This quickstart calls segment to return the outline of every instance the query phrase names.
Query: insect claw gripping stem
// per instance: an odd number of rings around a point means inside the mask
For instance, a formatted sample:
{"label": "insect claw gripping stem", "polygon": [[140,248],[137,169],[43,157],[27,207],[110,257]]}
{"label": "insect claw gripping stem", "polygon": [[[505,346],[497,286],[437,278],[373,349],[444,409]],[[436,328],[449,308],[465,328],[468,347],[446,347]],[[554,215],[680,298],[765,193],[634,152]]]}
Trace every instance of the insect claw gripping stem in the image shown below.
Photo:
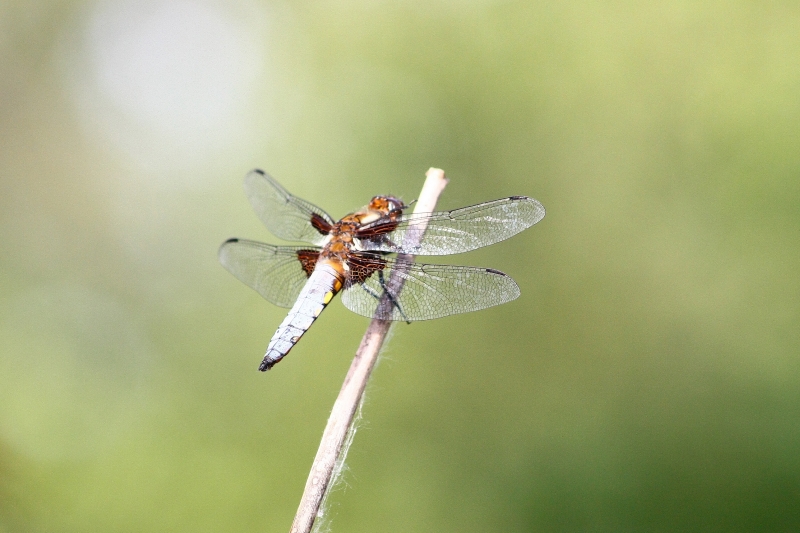
{"label": "insect claw gripping stem", "polygon": [[384,292],[384,294],[388,297],[392,304],[398,311],[403,318],[406,323],[410,325],[412,323],[405,314],[397,301],[395,297],[389,290],[385,283],[384,275],[382,270],[378,272],[378,276],[379,282]]}
{"label": "insect claw gripping stem", "polygon": [[[384,293],[393,305],[393,307],[397,309],[407,324],[411,324],[411,322],[404,313],[396,299],[389,291],[385,284],[384,276],[382,271],[378,271],[378,278]],[[360,286],[371,296],[380,302],[382,295],[379,294],[365,284]]]}

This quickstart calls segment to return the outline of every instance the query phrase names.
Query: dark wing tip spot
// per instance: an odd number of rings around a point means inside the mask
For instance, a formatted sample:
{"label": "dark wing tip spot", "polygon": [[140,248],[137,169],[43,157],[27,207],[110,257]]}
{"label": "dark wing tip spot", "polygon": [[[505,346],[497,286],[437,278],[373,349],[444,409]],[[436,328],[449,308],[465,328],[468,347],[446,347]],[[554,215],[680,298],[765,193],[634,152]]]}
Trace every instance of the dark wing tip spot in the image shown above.
{"label": "dark wing tip spot", "polygon": [[515,201],[531,199],[529,197],[525,196],[512,196],[508,198],[511,200],[515,200]]}
{"label": "dark wing tip spot", "polygon": [[238,238],[231,238],[227,240],[222,244],[225,244],[239,242],[240,239]]}
{"label": "dark wing tip spot", "polygon": [[509,277],[503,272],[495,269],[490,268],[486,268],[485,270],[486,272],[505,277]]}
{"label": "dark wing tip spot", "polygon": [[265,175],[265,172],[262,170],[257,168],[252,171],[255,172],[261,175]]}

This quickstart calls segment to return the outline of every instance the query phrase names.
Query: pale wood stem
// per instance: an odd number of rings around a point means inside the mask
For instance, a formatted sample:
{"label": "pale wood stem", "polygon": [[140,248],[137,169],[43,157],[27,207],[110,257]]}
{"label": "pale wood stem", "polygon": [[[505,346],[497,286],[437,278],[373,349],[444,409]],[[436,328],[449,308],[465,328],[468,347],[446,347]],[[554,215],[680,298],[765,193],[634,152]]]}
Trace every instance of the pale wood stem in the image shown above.
{"label": "pale wood stem", "polygon": [[[367,329],[344,381],[343,385],[335,402],[309,475],[299,507],[291,528],[291,533],[310,533],[332,479],[333,474],[363,395],[368,379],[377,360],[381,348],[392,323],[384,320],[373,319]],[[443,170],[431,168],[426,174],[426,179],[413,213],[425,213],[434,211],[439,196],[447,184]],[[421,240],[425,229],[424,222],[417,225],[417,231],[409,231],[403,244],[413,246],[418,243],[408,242],[409,239]],[[398,262],[414,260],[412,256],[398,257]],[[389,286],[394,286],[390,279]]]}

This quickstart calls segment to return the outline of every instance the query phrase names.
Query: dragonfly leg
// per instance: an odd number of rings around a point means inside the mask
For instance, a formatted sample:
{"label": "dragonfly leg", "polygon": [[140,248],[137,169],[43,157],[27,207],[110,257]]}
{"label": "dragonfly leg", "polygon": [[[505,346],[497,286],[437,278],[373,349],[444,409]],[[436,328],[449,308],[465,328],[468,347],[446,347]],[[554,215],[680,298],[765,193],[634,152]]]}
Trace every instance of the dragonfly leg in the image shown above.
{"label": "dragonfly leg", "polygon": [[[409,324],[411,323],[403,312],[401,307],[392,294],[391,294],[386,286],[384,277],[382,271],[378,271],[378,278],[384,293],[388,297],[392,304],[398,311],[404,320]],[[381,295],[365,284],[361,284],[361,287],[371,296],[380,302]]]}
{"label": "dragonfly leg", "polygon": [[405,314],[396,299],[395,296],[391,293],[386,285],[383,270],[378,270],[378,279],[381,286],[384,292],[390,300],[392,304],[398,311],[407,324],[411,324],[411,322]]}
{"label": "dragonfly leg", "polygon": [[370,287],[369,287],[365,284],[361,284],[362,289],[368,293],[371,296],[377,300],[380,300],[380,295],[376,292]]}

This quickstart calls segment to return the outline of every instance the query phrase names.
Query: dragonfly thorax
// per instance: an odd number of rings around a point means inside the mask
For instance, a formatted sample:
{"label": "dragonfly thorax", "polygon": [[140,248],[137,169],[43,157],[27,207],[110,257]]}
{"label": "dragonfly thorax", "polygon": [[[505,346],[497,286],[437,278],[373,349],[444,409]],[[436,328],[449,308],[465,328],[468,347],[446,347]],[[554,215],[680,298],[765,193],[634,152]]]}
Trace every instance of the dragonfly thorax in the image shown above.
{"label": "dragonfly thorax", "polygon": [[329,234],[329,238],[320,253],[320,259],[332,261],[343,265],[354,246],[355,233],[361,224],[358,221],[350,219],[355,215],[349,215],[333,225]]}

